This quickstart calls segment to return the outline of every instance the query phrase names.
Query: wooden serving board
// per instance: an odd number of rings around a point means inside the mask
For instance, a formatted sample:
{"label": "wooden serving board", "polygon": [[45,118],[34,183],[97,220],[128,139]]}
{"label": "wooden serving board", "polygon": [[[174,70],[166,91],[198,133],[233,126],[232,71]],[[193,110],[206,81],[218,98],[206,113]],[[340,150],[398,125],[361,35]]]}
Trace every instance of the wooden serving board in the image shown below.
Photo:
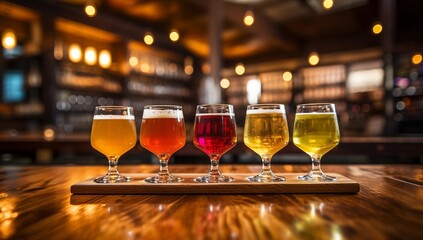
{"label": "wooden serving board", "polygon": [[230,194],[272,194],[295,193],[359,193],[360,187],[357,182],[339,174],[330,173],[327,175],[335,176],[339,179],[334,182],[304,181],[296,178],[302,174],[296,173],[287,173],[282,175],[288,179],[284,182],[272,183],[257,183],[247,181],[245,178],[254,174],[228,174],[228,176],[234,177],[235,181],[228,183],[197,183],[192,180],[202,174],[175,174],[173,175],[183,177],[184,181],[180,183],[157,183],[159,184],[147,183],[143,180],[147,177],[154,176],[154,174],[124,174],[133,178],[131,182],[123,183],[96,183],[89,179],[75,184],[71,186],[71,193],[75,194],[106,195],[151,194]]}

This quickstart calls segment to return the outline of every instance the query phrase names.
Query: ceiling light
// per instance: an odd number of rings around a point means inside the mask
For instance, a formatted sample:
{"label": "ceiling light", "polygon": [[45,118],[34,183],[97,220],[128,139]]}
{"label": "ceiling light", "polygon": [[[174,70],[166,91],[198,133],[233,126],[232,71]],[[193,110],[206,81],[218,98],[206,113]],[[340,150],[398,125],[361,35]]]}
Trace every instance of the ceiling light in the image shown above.
{"label": "ceiling light", "polygon": [[174,42],[178,41],[179,39],[179,33],[177,29],[171,29],[169,36],[170,40]]}
{"label": "ceiling light", "polygon": [[311,52],[308,58],[308,61],[310,65],[314,66],[318,64],[320,60],[320,58],[317,52]]}
{"label": "ceiling light", "polygon": [[283,80],[289,82],[287,81],[291,81],[293,76],[291,72],[287,71],[285,72],[284,72],[282,76]]}
{"label": "ceiling light", "polygon": [[246,10],[243,21],[246,26],[250,26],[253,25],[253,24],[255,20],[253,11],[249,10],[247,12]]}
{"label": "ceiling light", "polygon": [[144,39],[145,44],[150,45],[152,45],[154,42],[154,38],[152,33],[151,32],[147,32],[146,34],[145,32]]}
{"label": "ceiling light", "polygon": [[240,76],[244,74],[246,70],[245,71],[245,67],[242,63],[238,63],[235,68],[235,73]]}
{"label": "ceiling light", "polygon": [[230,86],[230,82],[227,78],[223,78],[222,80],[221,78],[220,84],[221,88],[226,89]]}
{"label": "ceiling light", "polygon": [[322,4],[324,8],[324,9],[328,10],[332,8],[334,3],[333,0],[323,0]]}
{"label": "ceiling light", "polygon": [[86,4],[84,9],[87,16],[92,17],[94,17],[95,16],[97,11],[93,1],[88,0]]}
{"label": "ceiling light", "polygon": [[103,68],[109,68],[111,65],[111,55],[110,51],[106,50],[101,50],[99,54],[99,65]]}
{"label": "ceiling light", "polygon": [[381,33],[383,29],[383,27],[381,23],[375,23],[373,26],[372,30],[375,35],[376,33],[376,35]]}
{"label": "ceiling light", "polygon": [[412,63],[416,65],[420,64],[422,61],[423,57],[421,53],[417,53],[413,54],[413,55],[411,59]]}
{"label": "ceiling light", "polygon": [[96,64],[97,60],[97,53],[95,48],[91,47],[87,47],[85,50],[84,59],[87,65],[92,65]]}
{"label": "ceiling light", "polygon": [[82,57],[82,52],[80,46],[77,44],[71,44],[69,47],[68,53],[70,61],[77,63],[81,61]]}
{"label": "ceiling light", "polygon": [[16,45],[17,40],[16,39],[16,35],[13,30],[9,29],[7,29],[3,32],[2,37],[2,46],[6,49],[11,49],[15,47]]}

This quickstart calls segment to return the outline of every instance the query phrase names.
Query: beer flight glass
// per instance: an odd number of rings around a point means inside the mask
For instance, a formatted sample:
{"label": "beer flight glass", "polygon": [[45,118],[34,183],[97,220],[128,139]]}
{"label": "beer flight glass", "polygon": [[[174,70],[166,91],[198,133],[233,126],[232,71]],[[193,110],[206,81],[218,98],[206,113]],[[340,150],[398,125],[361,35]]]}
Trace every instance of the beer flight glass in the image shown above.
{"label": "beer flight glass", "polygon": [[193,139],[194,145],[209,156],[211,163],[211,167],[208,175],[200,177],[194,179],[195,182],[207,182],[211,183],[224,182],[230,182],[234,180],[234,178],[222,175],[219,170],[219,161],[222,155],[235,146],[237,142],[235,116],[233,106],[226,104],[211,104],[209,105],[198,105],[196,111],[194,127],[194,135]]}
{"label": "beer flight glass", "polygon": [[297,105],[293,133],[293,141],[295,145],[310,156],[312,161],[312,167],[310,172],[303,176],[298,177],[299,179],[304,180],[336,181],[336,177],[326,175],[321,169],[320,161],[322,156],[338,145],[340,138],[335,105],[331,103],[316,103],[312,104],[303,104]]}
{"label": "beer flight glass", "polygon": [[95,109],[92,126],[91,135],[91,139],[90,139],[92,147],[107,157],[109,162],[108,173],[104,176],[96,178],[93,181],[97,183],[112,183],[127,182],[131,180],[131,178],[120,174],[117,168],[119,158],[129,150],[135,146],[137,140],[136,133],[135,120],[132,107],[120,106],[97,106]]}
{"label": "beer flight glass", "polygon": [[275,175],[271,169],[271,160],[273,155],[287,145],[289,141],[289,134],[284,104],[256,104],[256,105],[247,105],[246,117],[244,129],[244,144],[260,156],[262,160],[262,171],[257,175],[248,177],[247,180],[254,182],[278,182],[287,180],[284,177]]}
{"label": "beer flight glass", "polygon": [[146,178],[145,181],[151,183],[181,182],[185,179],[171,175],[168,168],[168,162],[171,156],[185,145],[186,139],[185,125],[183,115],[182,107],[173,105],[149,105],[144,107],[144,110],[141,124],[140,137],[140,145],[158,157],[160,165],[158,173],[153,177]]}

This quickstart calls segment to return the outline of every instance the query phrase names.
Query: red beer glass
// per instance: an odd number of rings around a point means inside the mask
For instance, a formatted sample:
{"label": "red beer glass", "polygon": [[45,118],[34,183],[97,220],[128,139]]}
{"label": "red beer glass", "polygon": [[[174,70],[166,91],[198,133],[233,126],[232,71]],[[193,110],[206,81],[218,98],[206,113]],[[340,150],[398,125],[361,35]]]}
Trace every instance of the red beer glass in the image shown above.
{"label": "red beer glass", "polygon": [[212,104],[210,105],[198,105],[197,107],[194,126],[194,135],[193,139],[194,145],[205,153],[210,157],[211,167],[208,175],[200,177],[194,179],[195,182],[230,182],[234,180],[232,177],[222,175],[219,170],[219,161],[222,155],[228,151],[236,145],[237,141],[235,116],[232,105],[224,104]]}

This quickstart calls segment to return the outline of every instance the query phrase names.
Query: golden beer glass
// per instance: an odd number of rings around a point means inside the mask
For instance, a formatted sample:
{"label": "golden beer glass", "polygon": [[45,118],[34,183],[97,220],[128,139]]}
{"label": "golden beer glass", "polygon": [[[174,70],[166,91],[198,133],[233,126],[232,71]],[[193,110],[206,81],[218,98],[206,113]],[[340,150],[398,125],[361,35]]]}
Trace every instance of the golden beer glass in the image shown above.
{"label": "golden beer glass", "polygon": [[111,183],[128,182],[132,178],[121,175],[118,171],[117,167],[119,158],[129,150],[135,146],[137,138],[136,135],[135,120],[132,107],[120,106],[97,106],[95,109],[92,126],[91,135],[91,143],[92,147],[107,157],[109,162],[108,173],[104,176],[99,177],[94,179],[94,182],[101,183]]}
{"label": "golden beer glass", "polygon": [[176,177],[170,174],[168,167],[168,162],[171,156],[185,145],[186,139],[186,134],[182,108],[181,106],[167,105],[149,105],[144,107],[143,118],[142,118],[140,134],[140,142],[141,146],[153,153],[159,158],[160,168],[156,176],[147,178],[145,180],[146,182],[153,183],[182,182],[184,179],[180,177]]}
{"label": "golden beer glass", "polygon": [[289,134],[284,105],[280,104],[258,104],[247,106],[246,119],[244,129],[244,144],[260,156],[262,160],[262,171],[257,175],[248,177],[247,180],[255,182],[276,182],[285,181],[284,177],[275,175],[271,169],[271,160],[273,155],[287,145],[289,141]]}
{"label": "golden beer glass", "polygon": [[307,174],[298,178],[302,180],[307,180],[336,181],[336,177],[326,175],[322,170],[320,163],[322,156],[339,144],[340,140],[340,136],[336,112],[335,108],[335,104],[329,103],[315,103],[313,104],[303,104],[297,105],[293,133],[293,141],[295,145],[310,156],[312,161],[312,166],[311,171]]}

